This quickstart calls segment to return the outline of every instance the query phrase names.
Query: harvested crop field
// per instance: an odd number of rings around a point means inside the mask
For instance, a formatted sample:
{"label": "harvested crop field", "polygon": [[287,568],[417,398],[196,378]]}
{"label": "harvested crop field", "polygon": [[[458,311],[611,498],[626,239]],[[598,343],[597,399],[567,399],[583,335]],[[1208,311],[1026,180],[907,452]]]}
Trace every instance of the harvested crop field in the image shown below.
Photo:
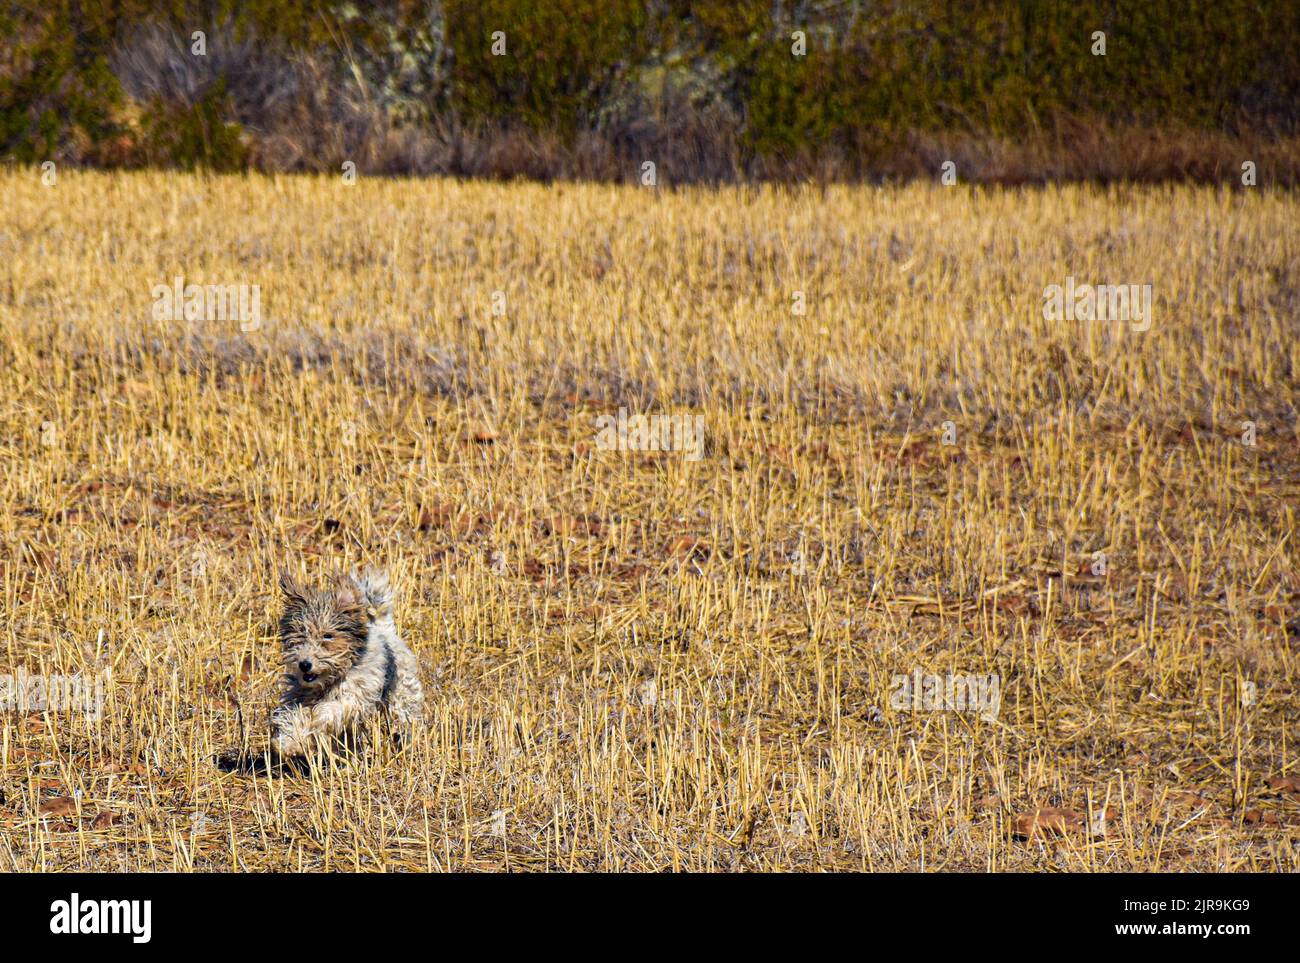
{"label": "harvested crop field", "polygon": [[[0,870],[1300,870],[1300,544],[1300,202],[1293,193],[1196,187],[985,189],[932,186],[656,190],[625,186],[129,173],[62,173],[47,187],[38,169],[0,172],[0,676],[11,699],[0,730]],[[388,746],[303,775],[259,776],[219,769],[216,756],[265,744],[279,673],[277,572],[312,579],[367,563],[393,573],[399,626],[420,660],[429,720],[404,750]],[[1127,320],[1049,319],[1052,286],[1136,285]],[[257,289],[258,318],[190,317],[164,293],[177,283]],[[78,679],[103,696],[94,712],[37,708],[12,694],[29,679]]]}

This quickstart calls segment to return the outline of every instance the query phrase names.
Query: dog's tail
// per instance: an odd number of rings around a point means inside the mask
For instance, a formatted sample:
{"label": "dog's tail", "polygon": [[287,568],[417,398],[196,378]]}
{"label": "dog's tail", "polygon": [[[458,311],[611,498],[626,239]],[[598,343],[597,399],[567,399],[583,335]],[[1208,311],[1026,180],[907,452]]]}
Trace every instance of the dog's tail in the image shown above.
{"label": "dog's tail", "polygon": [[362,595],[368,613],[372,619],[379,620],[392,617],[393,592],[387,573],[382,570],[368,568],[360,574],[352,573],[351,580]]}

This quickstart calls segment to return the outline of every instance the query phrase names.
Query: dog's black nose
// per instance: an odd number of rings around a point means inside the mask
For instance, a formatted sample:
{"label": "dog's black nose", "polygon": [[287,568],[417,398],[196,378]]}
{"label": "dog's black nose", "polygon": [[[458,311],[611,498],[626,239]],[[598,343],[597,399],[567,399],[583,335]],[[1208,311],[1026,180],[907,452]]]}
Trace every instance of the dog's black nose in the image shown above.
{"label": "dog's black nose", "polygon": [[305,672],[309,672],[312,668],[312,662],[304,659],[299,662],[298,665],[301,671]]}

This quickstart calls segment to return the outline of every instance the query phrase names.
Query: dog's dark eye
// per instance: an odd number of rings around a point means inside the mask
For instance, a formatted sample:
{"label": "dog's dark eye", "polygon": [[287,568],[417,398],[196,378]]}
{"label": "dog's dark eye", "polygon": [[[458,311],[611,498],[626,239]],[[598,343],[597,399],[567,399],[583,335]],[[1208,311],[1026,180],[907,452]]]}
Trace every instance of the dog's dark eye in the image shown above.
{"label": "dog's dark eye", "polygon": [[324,640],[329,641],[334,639],[334,633],[330,632],[326,632],[323,636]]}

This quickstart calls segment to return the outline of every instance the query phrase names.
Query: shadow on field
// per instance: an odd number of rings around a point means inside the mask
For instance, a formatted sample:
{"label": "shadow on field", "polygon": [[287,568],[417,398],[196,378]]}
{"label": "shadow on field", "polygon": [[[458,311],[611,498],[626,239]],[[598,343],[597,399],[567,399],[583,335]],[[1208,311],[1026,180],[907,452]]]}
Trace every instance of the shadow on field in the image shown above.
{"label": "shadow on field", "polygon": [[311,770],[310,762],[304,758],[283,758],[268,752],[253,753],[236,750],[231,750],[215,757],[214,761],[218,769],[224,772],[253,776],[262,776],[275,777],[308,775]]}

